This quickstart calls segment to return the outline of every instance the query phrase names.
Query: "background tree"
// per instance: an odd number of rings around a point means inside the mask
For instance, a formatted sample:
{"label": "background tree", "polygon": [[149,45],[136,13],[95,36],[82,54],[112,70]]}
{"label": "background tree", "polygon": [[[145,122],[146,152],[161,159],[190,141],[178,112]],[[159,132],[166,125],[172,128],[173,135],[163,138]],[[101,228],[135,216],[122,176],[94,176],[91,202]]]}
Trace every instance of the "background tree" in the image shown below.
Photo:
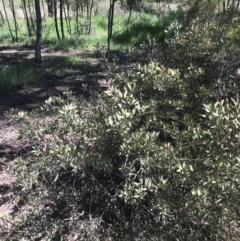
{"label": "background tree", "polygon": [[55,0],[53,0],[54,10],[54,15],[55,27],[58,40],[59,38],[60,40],[60,36],[58,26],[57,10],[57,1]]}
{"label": "background tree", "polygon": [[37,25],[36,36],[35,53],[35,61],[39,63],[40,61],[41,63],[41,48],[42,32],[42,19],[41,15],[40,0],[35,0],[35,5],[36,17]]}
{"label": "background tree", "polygon": [[5,20],[1,11],[0,9],[0,18],[3,25],[5,21]]}
{"label": "background tree", "polygon": [[14,38],[10,24],[7,13],[6,9],[5,0],[2,0],[4,10],[5,16],[8,26],[8,27],[12,40],[13,43],[15,39]]}
{"label": "background tree", "polygon": [[22,0],[23,10],[24,15],[26,22],[27,27],[29,36],[31,37],[32,36],[32,32],[30,26],[28,13],[26,4],[26,0]]}
{"label": "background tree", "polygon": [[61,29],[62,39],[64,39],[65,38],[64,31],[63,16],[64,5],[64,1],[62,0],[60,0],[60,23]]}
{"label": "background tree", "polygon": [[48,10],[48,16],[51,17],[53,16],[54,10],[53,0],[47,0]]}

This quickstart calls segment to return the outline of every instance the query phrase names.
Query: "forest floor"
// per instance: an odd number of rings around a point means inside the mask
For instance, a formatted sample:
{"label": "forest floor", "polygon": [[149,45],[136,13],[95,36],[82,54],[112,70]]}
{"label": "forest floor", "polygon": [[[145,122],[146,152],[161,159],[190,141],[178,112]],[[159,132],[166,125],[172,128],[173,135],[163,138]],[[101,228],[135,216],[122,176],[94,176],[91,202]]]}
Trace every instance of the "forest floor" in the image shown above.
{"label": "forest floor", "polygon": [[[107,88],[109,84],[104,66],[104,59],[97,51],[85,50],[55,51],[44,48],[42,52],[43,60],[39,67],[44,70],[51,67],[46,65],[59,65],[53,61],[60,61],[60,65],[67,64],[61,68],[68,68],[68,64],[67,60],[74,55],[80,57],[79,63],[75,64],[71,70],[67,72],[58,71],[58,67],[53,69],[55,71],[46,71],[40,76],[40,80],[35,84],[27,87],[19,88],[9,93],[1,93],[0,96],[0,231],[5,219],[10,216],[15,204],[15,198],[11,192],[11,184],[15,181],[15,177],[9,168],[16,158],[25,155],[31,148],[31,144],[28,140],[22,141],[18,141],[19,124],[7,117],[6,113],[13,109],[26,111],[30,111],[41,106],[45,100],[52,96],[61,95],[67,88],[78,94],[84,94],[82,88],[82,84],[87,84],[99,90],[103,90]],[[23,47],[10,46],[6,47],[0,47],[0,69],[4,66],[14,66],[26,60],[33,60],[34,52],[31,48]],[[116,52],[119,59],[118,71],[122,71],[133,67],[136,59],[126,64],[126,56],[120,52]],[[147,57],[141,52],[137,57],[138,61]],[[120,64],[124,62],[124,67]]]}

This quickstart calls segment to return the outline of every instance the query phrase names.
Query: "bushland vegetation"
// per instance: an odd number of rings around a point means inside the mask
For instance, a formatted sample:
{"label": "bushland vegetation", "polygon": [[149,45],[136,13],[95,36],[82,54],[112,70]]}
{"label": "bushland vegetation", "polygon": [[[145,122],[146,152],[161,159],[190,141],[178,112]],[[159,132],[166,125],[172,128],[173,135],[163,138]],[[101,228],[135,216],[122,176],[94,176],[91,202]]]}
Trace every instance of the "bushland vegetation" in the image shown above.
{"label": "bushland vegetation", "polygon": [[[92,22],[93,26],[108,28],[106,39],[124,45],[132,45],[136,51],[140,50],[145,53],[144,63],[136,62],[134,67],[121,72],[116,68],[117,64],[109,52],[110,48],[106,47],[106,79],[110,82],[106,91],[99,91],[86,85],[87,96],[79,96],[67,90],[60,96],[52,96],[39,108],[29,112],[12,110],[7,115],[20,123],[22,128],[19,134],[20,140],[30,140],[33,149],[25,155],[16,158],[12,167],[18,179],[12,187],[15,197],[15,208],[10,217],[5,217],[5,221],[12,224],[11,229],[3,229],[1,235],[7,240],[152,240],[160,241],[179,240],[209,240],[236,241],[240,239],[239,219],[240,181],[240,144],[239,55],[239,1],[187,0],[181,2],[177,11],[158,18],[153,10],[150,22],[145,21],[149,13],[141,15],[144,21],[128,23],[128,27],[113,38],[109,29],[109,24],[98,15]],[[143,3],[136,3],[132,17],[139,14],[140,9],[145,9]],[[145,30],[143,37],[138,29]]]}

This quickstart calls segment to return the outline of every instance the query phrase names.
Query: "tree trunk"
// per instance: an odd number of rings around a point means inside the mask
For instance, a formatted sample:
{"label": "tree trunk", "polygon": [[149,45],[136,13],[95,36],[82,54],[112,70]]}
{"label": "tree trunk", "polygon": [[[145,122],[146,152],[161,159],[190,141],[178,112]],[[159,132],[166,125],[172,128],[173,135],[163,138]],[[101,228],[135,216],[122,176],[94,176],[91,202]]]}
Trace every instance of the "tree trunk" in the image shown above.
{"label": "tree trunk", "polygon": [[29,35],[30,38],[32,35],[32,34],[29,21],[27,10],[26,5],[26,0],[22,0],[23,10],[24,15],[26,20],[27,27]]}
{"label": "tree trunk", "polygon": [[65,37],[64,32],[63,17],[63,0],[60,0],[60,23],[61,29],[62,39],[66,38]]}
{"label": "tree trunk", "polygon": [[15,30],[15,39],[18,43],[18,29],[16,16],[14,2],[13,0],[11,0],[10,2],[9,0],[9,5],[13,15],[14,24]]}
{"label": "tree trunk", "polygon": [[112,35],[113,26],[114,22],[114,12],[115,4],[116,0],[110,0],[110,3],[108,15],[108,30],[107,47],[107,51],[106,56],[108,60],[110,56],[110,47]]}
{"label": "tree trunk", "polygon": [[67,28],[69,35],[71,35],[69,24],[67,15],[65,5],[65,0],[63,3],[63,8],[64,16]]}
{"label": "tree trunk", "polygon": [[2,23],[4,24],[5,22],[3,15],[0,9],[0,15]]}
{"label": "tree trunk", "polygon": [[84,27],[85,29],[85,33],[88,34],[89,28],[89,8],[90,10],[89,5],[89,0],[86,0],[86,23]]}
{"label": "tree trunk", "polygon": [[6,19],[10,33],[13,43],[14,42],[14,38],[10,25],[6,10],[6,8],[4,0],[2,0],[4,11]]}
{"label": "tree trunk", "polygon": [[78,21],[79,17],[79,0],[76,0],[76,5],[77,3],[76,8],[76,31],[78,35],[79,33],[79,25]]}
{"label": "tree trunk", "polygon": [[31,16],[33,16],[30,2],[28,0],[28,4],[29,14],[30,18],[33,31],[35,31],[35,25],[33,19],[33,17]]}
{"label": "tree trunk", "polygon": [[45,11],[44,2],[46,1],[43,0],[41,1],[42,7],[43,18],[45,23],[45,29],[46,27],[46,18]]}
{"label": "tree trunk", "polygon": [[53,16],[54,9],[53,11],[54,8],[53,1],[54,0],[49,0],[47,1],[48,7],[48,16],[51,17]]}
{"label": "tree trunk", "polygon": [[35,0],[35,6],[36,16],[37,24],[36,37],[35,54],[35,62],[41,62],[41,48],[42,32],[42,24],[41,13],[40,4],[40,0]]}
{"label": "tree trunk", "polygon": [[58,28],[57,15],[57,5],[56,0],[53,0],[54,6],[54,15],[55,23],[56,33],[59,41],[60,37],[59,30]]}
{"label": "tree trunk", "polygon": [[238,0],[236,8],[236,10],[237,12],[239,7],[240,1],[240,0]]}
{"label": "tree trunk", "polygon": [[92,22],[92,15],[93,5],[94,1],[92,0],[91,1],[90,10],[89,17],[89,21],[88,34],[92,33],[91,32]]}
{"label": "tree trunk", "polygon": [[71,4],[67,3],[67,11],[69,26],[70,34],[71,36],[71,24],[70,11],[70,5]]}

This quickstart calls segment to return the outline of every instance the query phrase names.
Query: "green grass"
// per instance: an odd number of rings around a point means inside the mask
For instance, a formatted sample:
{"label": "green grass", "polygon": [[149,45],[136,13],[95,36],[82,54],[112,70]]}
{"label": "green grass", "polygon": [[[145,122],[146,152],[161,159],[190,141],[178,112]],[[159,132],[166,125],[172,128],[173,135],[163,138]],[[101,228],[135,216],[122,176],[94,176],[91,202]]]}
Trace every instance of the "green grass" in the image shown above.
{"label": "green grass", "polygon": [[89,68],[90,69],[95,67],[91,65],[91,60],[89,59],[84,59],[79,55],[74,55],[70,56],[49,56],[45,57],[40,67],[41,69],[42,76],[43,76],[48,73],[51,73],[51,75],[61,75],[70,74],[76,71],[83,72],[88,72]]}
{"label": "green grass", "polygon": [[[75,56],[70,57],[62,56],[56,56],[54,57],[48,57],[43,59],[43,63],[39,65],[34,64],[32,60],[25,60],[17,65],[0,69],[0,91],[8,91],[37,82],[42,78],[46,70],[50,70],[51,74],[59,73],[63,75],[68,74],[73,70],[79,69],[85,71],[92,67],[88,60],[84,61]],[[115,15],[113,33],[111,48],[120,50],[132,45],[132,39],[138,45],[147,40],[148,37],[154,37],[163,42],[165,35],[164,31],[170,23],[180,17],[177,13],[172,12],[164,17],[158,17],[152,14],[133,12],[130,20],[130,24],[127,24],[128,19],[128,15]],[[85,24],[84,19],[80,19],[79,26],[80,26],[78,35],[76,32],[75,19],[71,19],[71,27],[72,31],[70,35],[65,20],[64,25],[65,38],[59,40],[57,37],[53,18],[48,18],[43,21],[43,44],[54,51],[57,50],[65,50],[86,48],[93,49],[97,44],[106,45],[107,41],[107,19],[106,14],[101,14],[93,16],[92,21],[92,29],[91,34],[87,35],[84,29]],[[35,41],[35,35],[33,31],[33,37],[29,37],[25,20],[23,19],[18,19],[19,33],[18,31],[19,42],[15,45],[34,45]],[[0,44],[6,45],[12,43],[11,36],[6,22],[0,28]],[[11,29],[14,30],[14,24],[11,20]],[[59,32],[61,37],[60,20],[59,22]]]}
{"label": "green grass", "polygon": [[[178,19],[179,15],[176,13],[169,14],[164,17],[158,17],[152,14],[133,12],[130,20],[130,24],[127,24],[128,15],[115,15],[114,22],[112,47],[118,49],[127,45],[130,45],[133,38],[138,45],[149,37],[157,38],[162,41],[165,35],[164,32],[165,28],[174,20]],[[76,32],[76,28],[75,19],[71,19],[71,26],[72,32],[69,34],[66,22],[64,20],[64,27],[65,39],[59,40],[57,37],[53,18],[48,18],[43,21],[43,44],[44,44],[53,49],[63,49],[67,50],[75,48],[91,48],[98,43],[107,45],[107,19],[106,15],[95,15],[92,19],[92,30],[90,35],[87,34],[85,30],[85,20],[80,18],[79,25],[79,33]],[[26,23],[23,19],[19,19],[18,22],[19,29],[18,34],[19,40],[19,44],[33,45],[35,42],[35,34],[33,31],[33,36],[29,38]],[[0,27],[0,44],[8,44],[12,42],[11,36],[6,23]],[[14,24],[12,20],[10,23],[12,31],[14,29]],[[60,35],[61,37],[60,19],[58,22]],[[12,35],[15,35],[14,30]]]}
{"label": "green grass", "polygon": [[175,20],[180,20],[181,16],[176,12],[172,12],[170,13],[164,17],[159,17],[159,18],[153,15],[146,14],[142,14],[140,18],[135,22],[133,23],[122,32],[119,34],[113,37],[113,42],[116,44],[123,44],[121,45],[131,44],[132,40],[134,40],[135,45],[138,45],[144,42],[149,38],[156,38],[158,41],[163,42],[165,37],[165,31],[164,31],[170,24],[172,22]]}
{"label": "green grass", "polygon": [[38,83],[45,80],[50,75],[52,79],[57,80],[57,81],[68,76],[73,75],[73,73],[84,74],[97,71],[97,64],[91,64],[91,57],[86,57],[84,58],[80,55],[72,55],[70,56],[49,56],[43,57],[43,62],[39,64],[33,62],[33,60],[25,60],[12,66],[5,66],[0,69],[0,93],[8,93],[21,88],[28,86],[36,85]]}
{"label": "green grass", "polygon": [[32,84],[35,82],[36,78],[36,68],[35,64],[30,61],[26,61],[24,62],[18,64],[18,65],[11,67],[5,67],[0,70],[0,92],[8,92],[15,89]]}

